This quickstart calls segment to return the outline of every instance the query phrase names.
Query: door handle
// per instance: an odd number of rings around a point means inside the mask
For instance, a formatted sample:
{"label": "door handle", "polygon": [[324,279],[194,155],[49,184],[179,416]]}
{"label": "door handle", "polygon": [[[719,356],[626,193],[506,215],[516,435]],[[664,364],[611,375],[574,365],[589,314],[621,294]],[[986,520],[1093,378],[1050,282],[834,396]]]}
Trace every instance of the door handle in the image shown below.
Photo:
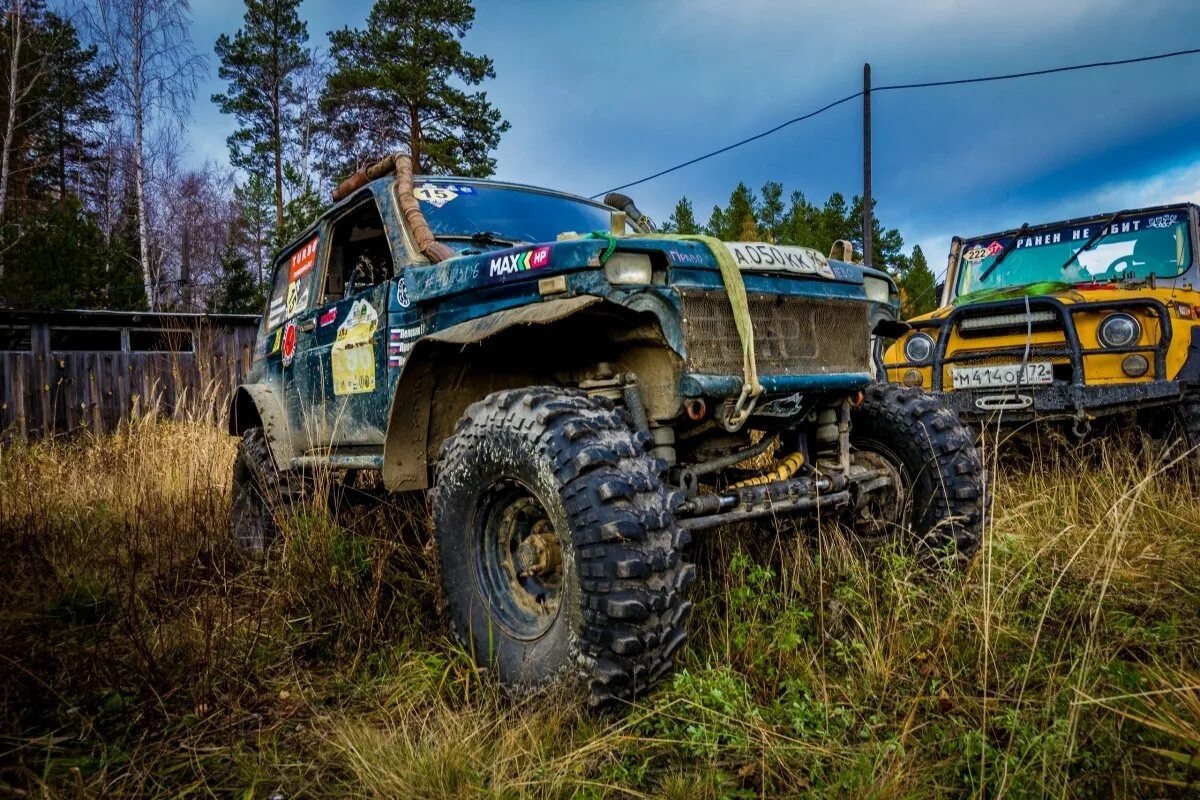
{"label": "door handle", "polygon": [[316,327],[316,323],[315,319],[309,319],[299,323],[298,328],[301,332],[310,332],[314,331]]}

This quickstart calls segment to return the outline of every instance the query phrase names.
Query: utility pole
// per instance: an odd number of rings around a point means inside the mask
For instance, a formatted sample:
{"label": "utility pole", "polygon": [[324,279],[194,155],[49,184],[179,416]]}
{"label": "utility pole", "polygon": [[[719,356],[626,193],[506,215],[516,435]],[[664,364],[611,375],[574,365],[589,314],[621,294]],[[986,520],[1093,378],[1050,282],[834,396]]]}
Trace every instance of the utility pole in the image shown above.
{"label": "utility pole", "polygon": [[863,234],[863,260],[865,265],[873,267],[873,218],[871,178],[871,107],[870,103],[871,81],[871,68],[869,63],[864,63],[863,74]]}

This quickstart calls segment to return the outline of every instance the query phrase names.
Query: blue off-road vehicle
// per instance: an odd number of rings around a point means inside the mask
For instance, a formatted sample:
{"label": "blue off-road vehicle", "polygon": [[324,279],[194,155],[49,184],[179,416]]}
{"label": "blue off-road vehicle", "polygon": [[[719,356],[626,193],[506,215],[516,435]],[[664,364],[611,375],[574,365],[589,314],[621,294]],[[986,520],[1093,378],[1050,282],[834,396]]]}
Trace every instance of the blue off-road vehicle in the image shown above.
{"label": "blue off-road vehicle", "polygon": [[336,204],[278,257],[253,369],[231,403],[230,432],[242,438],[234,474],[233,520],[239,540],[248,550],[270,550],[280,513],[320,469],[345,477],[374,471],[385,492],[428,491],[442,583],[453,628],[466,646],[507,685],[530,686],[561,678],[584,682],[594,703],[632,698],[665,672],[685,636],[686,590],[695,573],[686,553],[693,532],[755,518],[829,519],[867,540],[900,539],[924,560],[963,565],[979,545],[982,509],[981,465],[970,434],[940,401],[916,389],[874,381],[872,330],[897,336],[897,290],[887,275],[804,248],[658,234],[627,197],[611,195],[601,204],[562,193],[498,182],[413,177],[408,159],[399,155],[374,165],[339,187]]}

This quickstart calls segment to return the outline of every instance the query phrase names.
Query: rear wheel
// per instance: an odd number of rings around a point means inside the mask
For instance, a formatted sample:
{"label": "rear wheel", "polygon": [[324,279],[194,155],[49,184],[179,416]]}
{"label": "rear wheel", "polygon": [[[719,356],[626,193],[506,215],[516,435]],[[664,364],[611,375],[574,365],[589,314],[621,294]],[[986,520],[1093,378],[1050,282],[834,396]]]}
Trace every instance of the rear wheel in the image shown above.
{"label": "rear wheel", "polygon": [[851,442],[860,459],[892,479],[894,489],[875,494],[859,511],[856,528],[872,538],[901,538],[923,561],[948,563],[964,568],[978,548],[982,537],[984,491],[982,466],[970,429],[963,425],[955,413],[936,398],[917,389],[878,382],[865,390],[862,404],[852,412]]}
{"label": "rear wheel", "polygon": [[660,480],[666,465],[650,456],[648,437],[634,430],[628,415],[607,400],[553,387],[500,391],[470,406],[442,450],[432,502],[442,580],[453,630],[481,665],[491,667],[506,686],[531,687],[562,679],[584,681],[593,704],[633,699],[670,668],[672,655],[685,639],[684,623],[692,604],[682,596],[695,570],[681,558],[689,536],[676,526],[671,509],[673,495]]}
{"label": "rear wheel", "polygon": [[279,535],[278,515],[281,510],[297,500],[300,495],[297,477],[278,470],[272,457],[262,427],[254,427],[245,431],[239,443],[233,471],[231,518],[238,546],[245,552],[259,554],[270,548]]}

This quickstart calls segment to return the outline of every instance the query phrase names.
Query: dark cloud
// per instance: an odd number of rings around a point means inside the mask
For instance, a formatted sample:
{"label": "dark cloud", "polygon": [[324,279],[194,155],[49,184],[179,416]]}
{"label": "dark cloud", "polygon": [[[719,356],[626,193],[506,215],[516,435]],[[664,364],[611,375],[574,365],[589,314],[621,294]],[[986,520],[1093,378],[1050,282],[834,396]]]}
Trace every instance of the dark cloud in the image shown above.
{"label": "dark cloud", "polygon": [[[1195,47],[1200,38],[1200,4],[1149,0],[1046,0],[804,3],[765,0],[579,3],[482,0],[468,46],[495,58],[497,77],[486,89],[513,125],[498,153],[500,177],[591,194],[744,137],[861,88],[861,63],[872,61],[876,85],[1002,73]],[[942,249],[949,235],[1005,227],[1047,215],[1105,210],[1125,193],[1139,201],[1160,186],[1176,186],[1198,154],[1194,133],[1200,120],[1200,55],[1171,61],[981,85],[878,94],[874,103],[875,190],[886,222],[899,226],[909,239]],[[854,194],[861,184],[861,123],[858,104],[852,103],[754,144],[634,189],[640,205],[663,218],[681,195],[690,196],[702,216],[741,179],[755,186],[772,179],[819,199],[836,190]],[[315,42],[335,27],[362,24],[370,3],[309,0],[303,7]],[[220,155],[228,129],[201,91],[193,130],[197,153]],[[224,0],[196,6],[199,44],[238,26],[240,3]]]}

